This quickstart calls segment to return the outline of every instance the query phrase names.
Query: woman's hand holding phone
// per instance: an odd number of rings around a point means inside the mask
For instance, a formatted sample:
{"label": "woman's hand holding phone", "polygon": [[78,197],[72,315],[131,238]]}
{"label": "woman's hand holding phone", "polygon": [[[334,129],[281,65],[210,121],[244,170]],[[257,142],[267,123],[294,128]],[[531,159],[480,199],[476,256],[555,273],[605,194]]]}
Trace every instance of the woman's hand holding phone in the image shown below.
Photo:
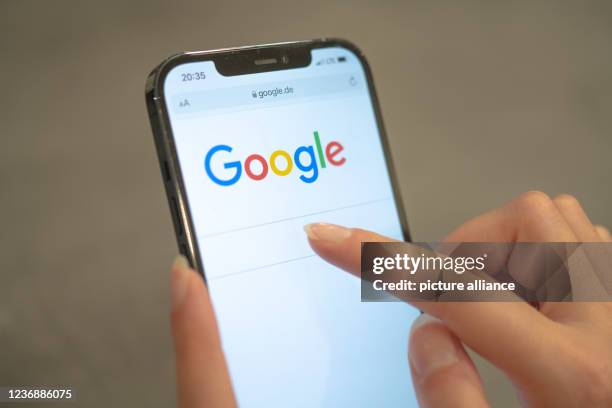
{"label": "woman's hand holding phone", "polygon": [[172,307],[171,318],[176,360],[178,406],[182,408],[209,407],[235,407],[236,403],[221,345],[218,329],[208,291],[201,276],[188,266],[187,261],[184,257],[180,256],[175,261],[172,267],[171,285],[172,289]]}
{"label": "woman's hand holding phone", "polygon": [[[414,305],[426,313],[416,320],[413,326],[408,354],[414,384],[420,404],[427,407],[466,406],[473,407],[488,406],[480,378],[463,345],[468,346],[505,372],[514,384],[521,399],[529,406],[612,406],[612,303],[543,303],[538,311],[527,303],[454,303],[420,302]],[[202,279],[180,257],[173,267],[173,297],[172,328],[175,341],[179,406],[185,408],[209,406],[222,407],[236,405],[209,296]],[[564,195],[551,199],[543,193],[529,192],[501,207],[468,221],[445,238],[449,242],[612,242],[612,237],[605,228],[593,225],[578,202],[573,197]],[[367,231],[326,224],[309,224],[306,229],[312,248],[325,260],[353,274],[360,274],[360,242],[391,241],[387,238]]]}
{"label": "woman's hand holding phone", "polygon": [[[417,320],[411,336],[409,356],[415,386],[420,403],[429,407],[452,406],[487,406],[480,379],[461,343],[466,345],[504,371],[515,385],[520,396],[527,406],[608,406],[612,405],[612,303],[585,302],[581,303],[544,303],[538,310],[524,302],[455,303],[421,302],[414,305],[438,320],[424,316]],[[465,223],[444,239],[451,242],[611,242],[610,234],[603,227],[594,227],[576,199],[566,195],[551,199],[543,193],[529,191],[502,207],[479,216]],[[367,241],[389,241],[384,237],[366,231],[322,224],[307,226],[312,247],[324,259],[354,274],[360,272],[360,243]]]}

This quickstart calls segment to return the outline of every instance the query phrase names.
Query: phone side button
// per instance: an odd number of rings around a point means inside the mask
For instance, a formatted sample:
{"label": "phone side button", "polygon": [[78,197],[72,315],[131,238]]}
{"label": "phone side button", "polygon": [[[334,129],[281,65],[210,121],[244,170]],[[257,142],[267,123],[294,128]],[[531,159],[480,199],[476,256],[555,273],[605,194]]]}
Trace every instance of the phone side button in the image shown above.
{"label": "phone side button", "polygon": [[168,160],[163,160],[161,163],[163,176],[165,181],[167,182],[171,181],[171,175],[168,162],[166,161]]}
{"label": "phone side button", "polygon": [[170,200],[171,204],[171,208],[172,214],[175,224],[176,231],[178,236],[182,236],[183,234],[183,230],[179,211],[177,202],[175,197],[171,197]]}
{"label": "phone side button", "polygon": [[181,243],[180,245],[179,243],[179,250],[180,254],[186,257],[188,257],[188,252],[189,254],[188,248],[186,244]]}

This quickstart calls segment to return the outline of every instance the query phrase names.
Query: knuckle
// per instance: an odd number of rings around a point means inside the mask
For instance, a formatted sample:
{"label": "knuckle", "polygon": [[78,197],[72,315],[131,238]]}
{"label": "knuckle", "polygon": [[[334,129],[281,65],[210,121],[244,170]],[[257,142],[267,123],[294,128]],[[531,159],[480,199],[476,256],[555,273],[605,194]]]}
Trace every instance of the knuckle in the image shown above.
{"label": "knuckle", "polygon": [[554,205],[552,200],[547,194],[540,191],[530,191],[521,194],[515,201],[516,206],[521,213],[541,213],[544,211],[548,211]]}
{"label": "knuckle", "polygon": [[581,358],[576,359],[575,371],[576,377],[581,379],[582,387],[576,387],[581,394],[579,399],[590,406],[595,407],[608,407],[612,406],[612,369],[607,361],[595,355],[584,356],[583,352]]}
{"label": "knuckle", "polygon": [[609,370],[599,361],[596,361],[584,370],[584,377],[586,381],[585,393],[584,398],[593,406],[612,406],[612,381]]}
{"label": "knuckle", "polygon": [[556,196],[554,200],[554,202],[564,206],[571,207],[579,207],[580,205],[579,200],[578,202],[577,198],[572,195],[568,194],[561,194],[557,196]]}

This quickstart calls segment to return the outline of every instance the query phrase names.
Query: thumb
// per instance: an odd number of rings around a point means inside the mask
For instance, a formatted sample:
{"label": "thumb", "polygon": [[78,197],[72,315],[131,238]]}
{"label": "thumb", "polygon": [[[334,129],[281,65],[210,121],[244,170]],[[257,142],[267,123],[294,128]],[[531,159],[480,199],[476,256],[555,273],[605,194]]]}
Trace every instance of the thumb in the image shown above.
{"label": "thumb", "polygon": [[421,407],[431,408],[448,407],[470,407],[479,408],[488,406],[481,381],[473,363],[458,339],[442,322],[426,314],[422,314],[413,324],[409,346],[409,358],[414,386]]}
{"label": "thumb", "polygon": [[180,408],[211,407],[236,407],[228,372],[222,349],[213,309],[210,300],[209,295],[203,280],[194,270],[188,267],[186,259],[179,256],[172,267],[172,332],[174,340],[176,360],[178,404]]}

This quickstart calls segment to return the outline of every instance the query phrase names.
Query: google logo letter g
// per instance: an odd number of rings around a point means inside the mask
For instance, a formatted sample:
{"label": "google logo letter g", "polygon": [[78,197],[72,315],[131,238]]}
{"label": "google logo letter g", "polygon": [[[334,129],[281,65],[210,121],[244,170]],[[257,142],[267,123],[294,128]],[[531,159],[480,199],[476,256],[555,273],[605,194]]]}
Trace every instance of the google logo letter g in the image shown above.
{"label": "google logo letter g", "polygon": [[232,186],[240,180],[243,170],[247,177],[253,180],[258,181],[265,179],[270,171],[278,176],[287,176],[293,171],[294,166],[302,173],[298,178],[306,183],[312,183],[316,181],[319,175],[319,168],[326,168],[328,163],[334,166],[341,166],[346,162],[346,158],[339,155],[345,149],[338,141],[331,141],[323,149],[318,132],[313,131],[314,145],[298,147],[292,155],[285,150],[276,150],[270,155],[268,160],[259,154],[252,154],[246,157],[244,164],[239,161],[227,161],[223,163],[223,168],[227,170],[223,176],[216,174],[211,167],[211,160],[216,159],[216,154],[231,153],[234,148],[223,144],[212,147],[205,156],[205,171],[209,178],[218,185],[225,186]]}

